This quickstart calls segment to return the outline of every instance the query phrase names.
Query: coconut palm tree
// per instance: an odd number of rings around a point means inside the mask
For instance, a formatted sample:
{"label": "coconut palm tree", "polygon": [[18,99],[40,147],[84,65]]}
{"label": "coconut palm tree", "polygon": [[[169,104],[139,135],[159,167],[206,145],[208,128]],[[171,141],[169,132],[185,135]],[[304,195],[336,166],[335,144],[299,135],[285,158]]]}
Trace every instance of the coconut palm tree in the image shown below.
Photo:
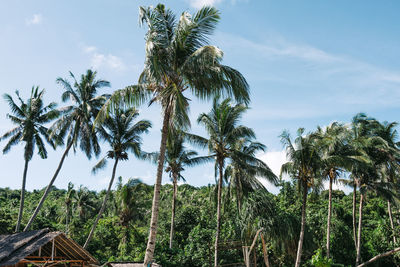
{"label": "coconut palm tree", "polygon": [[[276,185],[277,183],[277,177],[265,163],[261,159],[256,158],[256,154],[260,152],[265,152],[266,146],[258,142],[257,142],[244,138],[239,140],[235,145],[236,146],[235,151],[239,151],[241,153],[233,153],[231,163],[225,168],[225,180],[229,181],[228,186],[229,191],[235,190],[238,212],[240,212],[243,196],[247,196],[249,192],[255,191],[259,189],[266,190],[258,178],[264,179]],[[244,158],[243,155],[247,155]]]}
{"label": "coconut palm tree", "polygon": [[350,130],[349,142],[353,149],[355,151],[363,157],[363,161],[357,161],[353,162],[351,168],[347,171],[351,172],[349,178],[352,179],[346,183],[353,187],[352,215],[353,227],[353,238],[356,251],[357,249],[357,235],[356,210],[357,206],[356,202],[357,196],[357,187],[359,183],[359,177],[357,177],[357,173],[361,170],[365,168],[370,163],[370,159],[365,150],[368,145],[370,129],[369,128],[371,124],[369,122],[375,119],[368,117],[365,113],[360,113],[353,117]]}
{"label": "coconut palm tree", "polygon": [[107,203],[115,177],[117,166],[119,161],[128,160],[128,152],[131,152],[138,158],[142,157],[141,145],[142,141],[141,135],[144,133],[148,133],[149,128],[151,127],[151,123],[146,120],[141,120],[135,123],[134,122],[139,115],[138,111],[133,108],[125,110],[116,110],[115,114],[107,118],[102,125],[98,125],[96,129],[101,138],[105,140],[110,145],[111,149],[106,153],[108,154],[94,166],[92,172],[96,173],[100,169],[105,168],[108,159],[114,159],[114,163],[112,173],[107,192],[99,212],[96,218],[86,241],[83,247],[86,248],[91,240],[97,225],[103,213]]}
{"label": "coconut palm tree", "polygon": [[86,74],[81,75],[80,81],[76,80],[74,75],[70,72],[70,75],[73,80],[73,86],[67,79],[59,78],[55,81],[65,88],[62,97],[62,102],[73,101],[72,105],[68,106],[63,109],[63,114],[57,122],[50,128],[51,136],[56,136],[59,143],[66,137],[66,148],[63,154],[56,170],[34,212],[24,230],[27,231],[38,214],[51,189],[53,184],[57,177],[61,169],[65,159],[72,147],[75,149],[78,145],[88,158],[91,158],[92,154],[98,155],[100,152],[100,147],[98,143],[97,137],[93,129],[93,119],[96,117],[99,110],[107,99],[107,95],[98,95],[98,90],[104,87],[110,87],[110,82],[103,80],[96,80],[96,73],[91,70],[87,70]]}
{"label": "coconut palm tree", "polygon": [[74,188],[74,185],[70,182],[69,181],[68,186],[65,196],[64,202],[66,206],[65,217],[66,233],[68,236],[69,232],[69,228],[70,220],[72,209],[73,201],[75,197],[76,192]]}
{"label": "coconut palm tree", "polygon": [[209,157],[197,157],[198,153],[195,151],[187,149],[184,144],[184,134],[180,131],[175,130],[170,130],[167,139],[165,160],[166,166],[165,171],[168,173],[173,184],[173,191],[172,204],[171,221],[170,236],[169,247],[172,248],[174,233],[176,202],[178,186],[178,181],[181,180],[185,181],[185,179],[182,175],[182,173],[185,169],[185,167],[190,167],[204,163],[213,159]]}
{"label": "coconut palm tree", "polygon": [[323,178],[329,181],[329,196],[328,207],[326,249],[327,258],[330,258],[330,231],[332,211],[332,186],[334,182],[337,182],[337,177],[347,170],[351,169],[351,164],[355,159],[356,153],[348,142],[349,131],[345,126],[337,122],[335,122],[323,129],[319,126],[315,134],[318,141],[317,145],[321,154],[321,169]]}
{"label": "coconut palm tree", "polygon": [[149,188],[139,179],[129,179],[125,185],[120,185],[120,186],[117,192],[117,199],[119,222],[123,229],[122,233],[122,237],[119,246],[120,256],[126,256],[129,251],[127,247],[129,243],[129,234],[128,227],[129,229],[129,224],[133,219],[142,217],[144,213],[139,210],[138,199],[142,199],[140,195],[152,192],[146,189]]}
{"label": "coconut palm tree", "polygon": [[223,53],[219,48],[209,45],[209,38],[213,32],[219,19],[219,13],[214,7],[204,7],[192,15],[187,12],[183,12],[178,21],[172,11],[160,4],[155,7],[140,7],[140,23],[146,23],[148,30],[145,37],[146,43],[146,53],[144,70],[139,78],[139,85],[131,86],[116,92],[100,114],[98,120],[104,119],[110,110],[119,106],[121,101],[130,105],[139,105],[146,102],[152,103],[157,102],[161,105],[163,117],[161,134],[160,155],[157,166],[157,172],[155,184],[148,242],[144,262],[145,266],[152,261],[155,248],[161,185],[168,129],[173,125],[178,129],[184,129],[190,126],[188,115],[189,105],[189,98],[184,94],[189,92],[196,97],[204,100],[211,99],[217,95],[225,95],[232,96],[238,101],[249,103],[249,87],[244,77],[236,70],[228,66],[221,64]]}
{"label": "coconut palm tree", "polygon": [[[354,163],[351,170],[351,174],[360,192],[359,213],[356,246],[356,267],[360,263],[361,257],[361,242],[362,230],[363,208],[368,193],[373,192],[388,199],[393,199],[394,193],[390,184],[385,181],[380,171],[390,158],[390,155],[394,152],[391,148],[387,141],[380,137],[377,133],[377,130],[379,133],[379,122],[372,118],[367,117],[365,114],[358,114],[353,118],[352,127],[353,131],[352,144],[355,147],[362,153],[366,160]],[[353,203],[353,214],[355,209],[355,203]]]}
{"label": "coconut palm tree", "polygon": [[[382,176],[385,182],[390,186],[398,183],[397,177],[400,172],[400,168],[399,161],[400,163],[399,152],[399,147],[398,134],[396,128],[398,124],[395,122],[390,123],[386,122],[380,123],[378,121],[374,132],[387,143],[388,147],[387,154],[384,156],[386,157],[385,164],[382,165]],[[390,198],[387,201],[387,206],[390,223],[392,231],[392,237],[394,246],[397,243],[396,236],[392,214],[392,202]]]}
{"label": "coconut palm tree", "polygon": [[243,114],[247,109],[246,105],[240,104],[232,105],[230,99],[228,98],[219,103],[217,99],[214,99],[212,110],[208,114],[204,113],[200,114],[197,120],[199,124],[203,125],[209,135],[207,139],[196,135],[188,134],[187,135],[188,140],[195,144],[199,145],[203,147],[208,147],[209,153],[209,157],[215,158],[215,164],[217,187],[217,224],[215,244],[214,266],[218,266],[218,247],[221,222],[221,198],[224,175],[224,170],[229,159],[243,157],[243,162],[249,161],[253,163],[257,161],[252,155],[248,155],[237,149],[237,143],[243,139],[249,139],[251,140],[255,138],[255,134],[253,130],[238,123]]}
{"label": "coconut palm tree", "polygon": [[82,185],[80,185],[80,187],[76,191],[74,195],[74,205],[76,209],[75,212],[77,213],[78,217],[81,222],[85,221],[89,218],[90,218],[92,212],[96,210],[97,203],[93,201],[94,199],[94,194],[86,187]]}
{"label": "coconut palm tree", "polygon": [[4,98],[8,104],[11,110],[11,114],[7,114],[7,116],[16,127],[15,127],[0,137],[0,140],[10,139],[3,150],[4,154],[8,153],[13,146],[19,144],[21,141],[25,143],[24,150],[24,159],[25,161],[22,182],[19,211],[15,231],[19,232],[23,214],[25,194],[25,188],[29,161],[32,159],[35,147],[37,147],[39,156],[43,159],[47,158],[47,152],[43,138],[54,148],[55,148],[53,141],[49,138],[48,130],[44,125],[59,117],[59,111],[55,109],[56,103],[53,102],[46,106],[44,106],[43,100],[44,90],[39,91],[39,87],[32,87],[30,98],[25,102],[20,96],[18,90],[16,93],[19,103],[16,103],[12,97],[8,94],[4,94]]}
{"label": "coconut palm tree", "polygon": [[304,238],[306,219],[306,213],[307,195],[310,188],[315,188],[320,186],[320,173],[321,159],[319,154],[315,134],[309,134],[304,136],[305,128],[298,128],[297,135],[293,143],[289,133],[285,131],[280,135],[282,144],[286,147],[286,156],[289,161],[281,166],[281,176],[287,174],[298,183],[299,191],[302,191],[301,228],[298,244],[295,267],[299,267],[301,262],[302,249]]}

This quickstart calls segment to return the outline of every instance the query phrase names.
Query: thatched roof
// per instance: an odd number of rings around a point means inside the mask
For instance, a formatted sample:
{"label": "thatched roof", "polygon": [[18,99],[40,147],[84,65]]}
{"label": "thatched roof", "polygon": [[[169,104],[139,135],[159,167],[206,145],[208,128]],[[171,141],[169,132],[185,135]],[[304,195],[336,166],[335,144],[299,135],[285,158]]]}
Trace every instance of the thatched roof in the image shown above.
{"label": "thatched roof", "polygon": [[22,232],[9,235],[0,235],[0,266],[13,265],[23,260],[28,261],[33,257],[37,256],[40,254],[42,258],[51,256],[53,243],[54,243],[54,247],[57,253],[57,259],[66,261],[67,260],[83,261],[89,264],[98,264],[97,260],[78,244],[61,232],[52,232],[48,229],[43,229],[34,231]]}

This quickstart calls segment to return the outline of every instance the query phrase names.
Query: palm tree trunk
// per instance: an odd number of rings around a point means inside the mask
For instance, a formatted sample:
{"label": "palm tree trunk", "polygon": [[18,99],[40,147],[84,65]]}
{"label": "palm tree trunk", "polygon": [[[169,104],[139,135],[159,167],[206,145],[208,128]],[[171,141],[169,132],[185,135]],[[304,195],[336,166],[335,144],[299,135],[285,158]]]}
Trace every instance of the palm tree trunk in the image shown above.
{"label": "palm tree trunk", "polygon": [[177,175],[175,174],[173,174],[173,192],[172,205],[171,222],[170,235],[169,248],[172,249],[173,240],[174,234],[174,228],[175,214],[175,210],[177,191]]}
{"label": "palm tree trunk", "polygon": [[389,256],[395,253],[400,251],[400,247],[399,247],[397,248],[396,248],[387,252],[380,254],[372,258],[366,262],[363,263],[357,266],[358,267],[363,267],[381,258]]}
{"label": "palm tree trunk", "polygon": [[353,190],[353,194],[352,211],[353,229],[353,238],[356,251],[357,250],[357,246],[356,229],[356,204],[357,190],[356,192],[357,186],[356,181],[354,181]]}
{"label": "palm tree trunk", "polygon": [[270,267],[268,255],[268,251],[267,250],[266,245],[263,234],[261,234],[260,237],[261,237],[263,252],[264,262],[266,267]]}
{"label": "palm tree trunk", "polygon": [[359,215],[358,231],[357,242],[357,247],[356,266],[358,266],[360,261],[361,253],[361,241],[362,223],[362,212],[363,204],[364,194],[360,194],[360,198]]}
{"label": "palm tree trunk", "polygon": [[297,252],[296,261],[295,267],[300,267],[302,251],[302,247],[303,243],[305,230],[306,218],[306,212],[307,192],[307,183],[303,183],[303,198],[302,211],[301,228],[299,240],[298,244],[298,248]]}
{"label": "palm tree trunk", "polygon": [[66,235],[70,234],[69,233],[69,218],[70,208],[68,203],[66,213]]}
{"label": "palm tree trunk", "polygon": [[327,254],[327,258],[330,258],[330,227],[331,223],[332,207],[332,189],[333,177],[329,176],[329,197],[328,210],[327,229],[327,239],[326,244]]}
{"label": "palm tree trunk", "polygon": [[223,160],[219,160],[218,165],[219,163],[219,177],[217,193],[217,225],[215,243],[214,267],[218,267],[218,248],[219,238],[221,223],[221,202],[223,174],[223,164],[224,166]]}
{"label": "palm tree trunk", "polygon": [[101,208],[93,225],[85,243],[83,247],[85,249],[86,249],[93,236],[95,229],[105,209],[111,190],[115,176],[117,166],[118,162],[118,157],[116,157],[112,172],[112,176],[110,181],[109,184],[106,195],[103,201]]}
{"label": "palm tree trunk", "polygon": [[20,199],[20,204],[18,216],[15,232],[19,232],[20,228],[20,226],[23,214],[24,205],[25,193],[26,181],[28,166],[29,161],[27,160],[25,160],[25,164],[24,169],[22,183]]}
{"label": "palm tree trunk", "polygon": [[396,236],[394,228],[394,224],[392,215],[391,204],[390,200],[387,201],[388,211],[389,217],[392,231],[393,237],[393,244],[394,246],[397,242],[396,241]]}
{"label": "palm tree trunk", "polygon": [[159,208],[160,194],[162,178],[165,155],[167,137],[168,133],[169,121],[170,115],[168,109],[166,109],[164,117],[161,137],[160,152],[157,169],[157,174],[156,181],[154,187],[154,191],[152,207],[152,213],[151,218],[149,235],[144,261],[144,267],[147,267],[148,264],[152,262],[154,254],[156,239]]}
{"label": "palm tree trunk", "polygon": [[30,230],[29,229],[32,223],[37,216],[42,206],[48,195],[51,190],[52,186],[58,175],[62,167],[64,161],[69,151],[73,144],[73,141],[71,141],[68,145],[63,155],[62,156],[58,166],[53,176],[44,193],[40,201],[33,214],[29,220],[28,223],[24,229],[24,231]]}
{"label": "palm tree trunk", "polygon": [[241,209],[241,201],[240,192],[238,186],[236,186],[236,191],[237,201],[238,209],[238,213],[240,213]]}

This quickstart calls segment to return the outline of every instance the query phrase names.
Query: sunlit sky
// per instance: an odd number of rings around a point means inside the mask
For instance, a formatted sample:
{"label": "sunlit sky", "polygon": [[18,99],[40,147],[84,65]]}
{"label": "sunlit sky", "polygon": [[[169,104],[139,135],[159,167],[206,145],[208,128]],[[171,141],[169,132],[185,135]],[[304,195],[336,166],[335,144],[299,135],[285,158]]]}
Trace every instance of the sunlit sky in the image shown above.
{"label": "sunlit sky", "polygon": [[[285,128],[294,133],[298,127],[304,127],[310,131],[336,120],[347,122],[359,111],[382,120],[397,121],[400,114],[400,24],[398,19],[400,1],[303,1],[205,0],[178,0],[164,2],[179,15],[182,11],[195,12],[204,4],[217,6],[221,13],[221,20],[210,42],[224,51],[224,63],[241,71],[250,84],[252,101],[249,110],[243,119],[243,124],[253,128],[257,135],[257,139],[268,147],[268,153],[259,156],[277,173],[285,159],[284,152],[278,136]],[[67,78],[70,70],[78,77],[90,67],[98,71],[98,78],[105,79],[111,82],[112,88],[101,91],[105,93],[136,83],[144,61],[144,36],[146,29],[138,26],[138,6],[157,5],[157,1],[53,1],[49,0],[27,1],[0,1],[0,93],[13,94],[18,88],[23,98],[27,98],[34,84],[46,89],[45,102],[56,101],[62,108],[61,98],[62,88],[55,83],[57,77]],[[55,184],[58,188],[66,188],[69,181],[96,190],[105,189],[111,173],[111,164],[94,176],[90,171],[97,159],[88,160],[79,150],[75,155],[70,153]],[[41,160],[36,154],[30,164],[28,172],[27,190],[38,189],[46,186],[54,172],[64,148],[60,147],[55,151],[49,150],[49,159]],[[0,154],[0,187],[20,188],[24,163],[23,158],[23,143],[5,155]],[[125,181],[131,177],[138,177],[148,184],[154,184],[156,168],[151,164],[138,161],[131,156],[131,160],[120,164],[117,172]],[[151,133],[145,136],[143,147],[147,152],[159,149],[161,119],[159,105],[140,107],[141,117],[153,121]],[[185,170],[184,176],[189,184],[200,186],[215,182],[212,164]],[[191,109],[192,131],[198,134],[205,134],[195,121],[199,113],[209,111],[210,104],[193,100]],[[5,102],[0,99],[0,130],[2,134],[12,127],[5,114],[10,111]],[[104,144],[102,155],[109,149]],[[164,175],[163,182],[169,182],[168,176]],[[276,192],[276,188],[268,185],[268,189]]]}

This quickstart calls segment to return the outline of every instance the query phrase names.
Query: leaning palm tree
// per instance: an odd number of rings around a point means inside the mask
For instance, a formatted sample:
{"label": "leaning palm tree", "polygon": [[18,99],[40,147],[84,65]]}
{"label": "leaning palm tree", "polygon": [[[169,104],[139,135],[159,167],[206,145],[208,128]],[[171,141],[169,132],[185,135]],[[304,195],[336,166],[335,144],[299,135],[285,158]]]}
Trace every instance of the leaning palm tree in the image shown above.
{"label": "leaning palm tree", "polygon": [[323,129],[318,127],[316,134],[319,149],[321,156],[321,162],[322,178],[329,180],[329,192],[328,211],[326,237],[326,253],[328,259],[330,256],[330,233],[332,210],[332,186],[334,182],[337,182],[337,177],[341,174],[350,169],[352,163],[355,159],[356,154],[348,142],[349,131],[343,124],[335,122]]}
{"label": "leaning palm tree", "polygon": [[24,167],[21,191],[19,211],[15,231],[19,232],[23,214],[25,194],[25,188],[29,161],[32,159],[35,147],[37,147],[39,156],[43,159],[47,157],[47,151],[42,138],[44,138],[54,149],[55,146],[48,133],[48,129],[44,125],[59,117],[59,111],[55,109],[56,103],[53,102],[46,106],[44,106],[43,100],[44,90],[39,91],[39,87],[32,87],[30,98],[25,102],[20,96],[18,91],[15,92],[20,103],[18,105],[9,94],[5,94],[4,97],[10,108],[12,114],[7,114],[7,117],[17,126],[10,130],[0,137],[0,141],[9,138],[9,140],[3,150],[4,154],[9,152],[12,147],[22,141],[25,145],[24,150],[24,157],[25,163]]}
{"label": "leaning palm tree", "polygon": [[136,157],[140,158],[142,155],[141,147],[142,141],[141,134],[148,133],[149,128],[151,127],[151,123],[146,120],[141,120],[135,123],[133,122],[139,115],[138,111],[133,108],[125,110],[118,110],[111,116],[106,119],[102,125],[97,126],[97,131],[101,137],[110,145],[111,150],[107,152],[107,155],[94,166],[92,172],[96,173],[100,169],[106,167],[107,158],[114,159],[114,163],[112,173],[107,192],[99,212],[96,218],[86,241],[83,247],[86,248],[91,240],[97,225],[103,213],[107,203],[115,177],[117,165],[120,160],[128,160],[128,152],[132,152]]}
{"label": "leaning palm tree", "polygon": [[236,70],[228,66],[221,64],[223,53],[219,48],[209,45],[209,37],[213,32],[219,19],[219,13],[214,7],[204,7],[193,15],[183,12],[178,21],[172,11],[160,4],[155,7],[140,7],[140,21],[147,24],[148,30],[145,38],[146,42],[146,53],[144,70],[139,78],[139,85],[131,86],[116,92],[99,115],[99,121],[105,118],[110,110],[119,106],[121,101],[130,105],[139,105],[146,102],[152,103],[157,101],[161,105],[163,117],[161,134],[160,155],[157,166],[157,175],[154,188],[152,211],[148,242],[144,262],[145,267],[152,261],[155,249],[161,184],[165,156],[166,142],[169,128],[173,125],[178,129],[190,127],[188,115],[189,105],[189,99],[184,94],[189,91],[194,96],[204,100],[211,99],[217,95],[223,95],[234,96],[237,101],[249,103],[249,87],[244,77]]}
{"label": "leaning palm tree", "polygon": [[319,169],[321,160],[318,152],[318,148],[315,135],[311,134],[303,136],[305,131],[304,128],[299,128],[297,132],[297,136],[293,142],[289,133],[285,130],[281,135],[281,141],[286,148],[286,156],[289,161],[281,166],[281,175],[286,174],[290,175],[294,179],[295,179],[299,187],[302,192],[301,230],[299,239],[295,266],[299,267],[301,262],[302,249],[304,237],[306,221],[306,209],[307,197],[309,189],[320,186],[320,179]]}
{"label": "leaning palm tree", "polygon": [[[243,197],[248,195],[248,193],[261,189],[265,190],[264,185],[260,182],[260,178],[276,185],[278,180],[276,176],[268,166],[261,160],[256,157],[256,154],[260,152],[265,152],[266,146],[258,142],[243,138],[239,140],[235,145],[236,146],[235,151],[239,151],[240,153],[233,153],[231,163],[226,167],[225,174],[225,180],[230,182],[228,184],[229,191],[234,190],[236,197],[238,213],[240,213]],[[243,155],[247,155],[244,158]]]}
{"label": "leaning palm tree", "polygon": [[56,136],[58,142],[63,143],[62,139],[67,135],[66,142],[66,148],[63,154],[56,170],[34,212],[24,230],[27,231],[38,214],[51,189],[53,184],[57,177],[61,169],[65,159],[72,147],[75,149],[78,144],[87,157],[91,158],[92,154],[98,155],[100,152],[100,147],[98,143],[97,137],[93,129],[93,119],[96,117],[99,110],[107,99],[107,95],[98,95],[98,90],[104,87],[110,87],[110,82],[103,80],[96,80],[96,73],[91,70],[87,70],[86,74],[82,75],[80,81],[76,80],[74,75],[70,72],[70,75],[73,80],[73,86],[67,79],[57,78],[57,83],[63,86],[65,90],[62,95],[62,102],[72,101],[73,104],[64,108],[64,113],[56,123],[50,128],[51,136]]}
{"label": "leaning palm tree", "polygon": [[239,124],[239,120],[247,109],[245,105],[240,104],[232,105],[230,99],[226,99],[220,103],[215,98],[212,109],[208,114],[204,113],[200,114],[198,118],[198,123],[204,126],[209,136],[205,138],[195,135],[187,135],[188,140],[195,144],[199,145],[203,147],[208,147],[209,153],[209,157],[215,158],[215,164],[217,187],[217,224],[215,244],[214,267],[218,266],[218,247],[221,224],[221,202],[222,188],[224,176],[224,171],[226,164],[229,159],[243,157],[243,161],[257,161],[252,155],[248,155],[237,149],[237,143],[243,139],[251,139],[255,138],[255,134],[253,130],[249,128]]}

